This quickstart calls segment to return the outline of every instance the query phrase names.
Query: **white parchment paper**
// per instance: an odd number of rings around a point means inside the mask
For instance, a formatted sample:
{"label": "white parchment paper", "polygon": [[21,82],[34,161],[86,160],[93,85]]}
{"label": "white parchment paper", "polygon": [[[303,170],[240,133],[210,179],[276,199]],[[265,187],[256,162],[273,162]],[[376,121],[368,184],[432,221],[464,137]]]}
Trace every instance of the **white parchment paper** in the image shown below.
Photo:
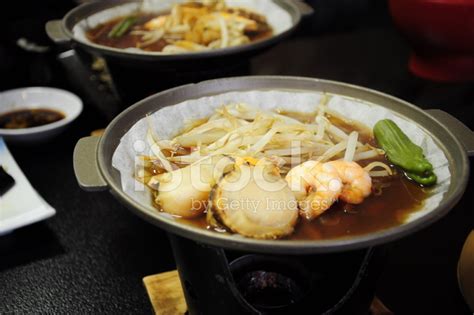
{"label": "white parchment paper", "polygon": [[[85,42],[89,42],[86,35],[87,31],[114,18],[126,15],[139,9],[143,12],[165,12],[169,11],[173,4],[178,3],[185,2],[185,0],[144,0],[143,4],[137,3],[130,3],[110,8],[94,14],[76,24],[73,28],[74,37],[79,40]],[[250,9],[265,16],[269,24],[273,29],[275,35],[282,33],[292,27],[292,19],[289,13],[271,0],[227,0],[226,3],[229,7],[241,7]],[[139,50],[140,53],[151,54],[164,54],[161,52],[150,52]],[[127,48],[127,50],[137,51],[137,48]]]}
{"label": "white parchment paper", "polygon": [[[239,102],[244,102],[251,106],[265,110],[274,110],[278,109],[312,113],[316,109],[323,94],[313,92],[309,93],[281,91],[249,91],[247,92],[233,92],[191,100],[163,108],[150,115],[151,124],[155,129],[156,134],[162,139],[170,139],[179,134],[186,122],[209,117],[215,109],[228,104]],[[438,206],[450,184],[450,175],[447,158],[443,152],[433,139],[414,123],[380,106],[362,101],[335,95],[330,100],[328,107],[351,119],[359,121],[371,128],[378,120],[388,118],[394,120],[413,142],[422,147],[428,160],[433,164],[434,170],[438,178],[438,183],[419,211],[413,212],[407,221],[411,221],[424,215]],[[135,162],[136,157],[142,154],[150,154],[148,145],[145,140],[149,124],[144,117],[134,125],[123,137],[113,156],[112,164],[121,174],[122,187],[124,192],[140,203],[150,204],[150,193],[147,189],[143,189],[134,178]]]}

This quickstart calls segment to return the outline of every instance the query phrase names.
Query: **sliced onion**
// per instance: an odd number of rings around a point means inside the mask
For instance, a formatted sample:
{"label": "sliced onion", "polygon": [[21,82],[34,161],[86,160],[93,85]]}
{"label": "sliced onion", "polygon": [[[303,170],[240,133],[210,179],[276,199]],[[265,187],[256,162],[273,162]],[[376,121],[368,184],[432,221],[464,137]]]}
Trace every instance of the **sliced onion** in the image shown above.
{"label": "sliced onion", "polygon": [[368,172],[372,171],[374,168],[379,167],[383,168],[389,175],[392,175],[392,169],[388,165],[384,163],[379,161],[374,161],[376,162],[371,162],[371,163],[364,167],[364,170]]}
{"label": "sliced onion", "polygon": [[251,147],[250,147],[249,151],[250,153],[254,153],[262,151],[265,146],[278,131],[278,127],[272,127],[260,140]]}
{"label": "sliced onion", "polygon": [[153,137],[151,129],[148,129],[147,136],[147,141],[152,151],[160,161],[164,168],[167,172],[172,172],[174,169],[170,162],[168,161],[161,151],[160,147],[159,146]]}
{"label": "sliced onion", "polygon": [[372,171],[368,172],[369,174],[369,176],[374,177],[382,177],[391,176],[392,174],[387,171],[383,170],[384,171]]}
{"label": "sliced onion", "polygon": [[317,159],[318,161],[322,162],[327,161],[333,157],[337,155],[345,150],[347,145],[347,141],[342,141],[335,145],[329,149],[321,156]]}
{"label": "sliced onion", "polygon": [[344,156],[344,160],[349,162],[353,160],[357,144],[358,136],[358,132],[354,131],[350,133],[350,134],[347,141],[346,151]]}
{"label": "sliced onion", "polygon": [[221,46],[219,47],[223,48],[228,47],[229,43],[229,34],[225,20],[219,15],[218,17],[220,29],[221,31]]}
{"label": "sliced onion", "polygon": [[357,161],[369,159],[378,157],[381,154],[375,150],[367,150],[369,151],[361,152],[357,152],[354,154],[353,161]]}
{"label": "sliced onion", "polygon": [[330,124],[327,130],[332,136],[339,140],[346,140],[348,137],[348,135],[342,130],[335,126],[331,124]]}
{"label": "sliced onion", "polygon": [[328,124],[328,120],[322,116],[319,116],[319,113],[315,120],[318,126],[317,131],[315,138],[318,140],[322,140],[324,138],[326,127]]}

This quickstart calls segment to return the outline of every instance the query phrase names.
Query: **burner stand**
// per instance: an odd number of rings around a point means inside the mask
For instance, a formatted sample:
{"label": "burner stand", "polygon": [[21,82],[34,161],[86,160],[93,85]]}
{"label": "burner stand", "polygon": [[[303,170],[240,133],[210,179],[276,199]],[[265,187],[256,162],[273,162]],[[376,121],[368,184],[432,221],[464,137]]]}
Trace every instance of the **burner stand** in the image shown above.
{"label": "burner stand", "polygon": [[229,251],[200,243],[174,235],[169,236],[184,292],[189,314],[295,314],[310,311],[314,314],[368,314],[370,305],[374,297],[376,281],[385,262],[386,252],[385,247],[375,247],[362,250],[332,254],[302,255],[261,255]]}

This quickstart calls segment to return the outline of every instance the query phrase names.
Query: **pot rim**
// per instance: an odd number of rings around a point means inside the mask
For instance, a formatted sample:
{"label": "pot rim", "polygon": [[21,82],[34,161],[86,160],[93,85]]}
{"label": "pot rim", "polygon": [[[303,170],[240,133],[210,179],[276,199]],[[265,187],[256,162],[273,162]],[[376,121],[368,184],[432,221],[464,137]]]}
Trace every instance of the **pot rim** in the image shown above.
{"label": "pot rim", "polygon": [[[439,219],[449,212],[461,198],[467,185],[469,170],[469,162],[465,148],[453,134],[435,118],[416,106],[390,95],[370,89],[350,84],[335,81],[312,78],[285,76],[245,76],[204,81],[200,83],[184,85],[155,94],[136,103],[117,116],[107,127],[99,142],[97,155],[99,168],[112,194],[116,197],[136,214],[148,221],[172,233],[206,244],[231,249],[265,253],[298,254],[321,253],[335,252],[365,248],[389,242],[418,231]],[[265,89],[283,89],[284,85],[296,84],[304,86],[325,85],[348,91],[357,91],[366,95],[380,98],[406,109],[417,116],[409,119],[416,120],[420,127],[435,140],[445,153],[449,162],[451,174],[455,172],[461,177],[451,180],[450,186],[439,206],[428,213],[410,222],[386,229],[367,234],[324,240],[262,240],[242,237],[234,234],[221,234],[184,224],[160,215],[152,205],[146,206],[135,201],[122,191],[120,182],[115,181],[110,170],[116,171],[105,157],[105,150],[111,133],[119,122],[126,118],[130,118],[130,113],[151,101],[166,95],[173,98],[185,96],[183,92],[188,89],[205,90],[206,86],[218,85],[221,89],[213,95],[239,90],[234,86],[227,89],[222,87],[226,85],[239,83],[239,81],[251,81],[246,85],[255,86],[257,82],[266,86],[253,88],[254,90]],[[448,140],[442,142],[430,130],[439,130]],[[453,150],[457,152],[449,152],[446,147],[447,142]],[[458,169],[451,169],[455,163],[459,165]],[[298,91],[308,91],[308,88],[302,88]],[[419,120],[423,120],[427,122],[420,125]],[[201,97],[205,95],[197,95],[192,98]],[[398,115],[407,116],[395,111]],[[252,90],[244,88],[240,91]],[[156,110],[163,108],[157,106]],[[173,103],[179,103],[181,99]],[[134,117],[139,119],[143,117]]]}

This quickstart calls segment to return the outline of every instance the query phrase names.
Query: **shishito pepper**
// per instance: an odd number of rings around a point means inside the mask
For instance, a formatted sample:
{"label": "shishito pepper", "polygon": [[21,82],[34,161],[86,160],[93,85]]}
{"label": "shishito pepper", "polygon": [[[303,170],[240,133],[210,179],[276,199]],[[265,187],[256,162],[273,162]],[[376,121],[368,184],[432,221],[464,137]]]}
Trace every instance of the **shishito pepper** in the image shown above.
{"label": "shishito pepper", "polygon": [[409,178],[420,184],[424,186],[430,186],[435,184],[437,180],[437,178],[433,171],[427,174],[422,175],[414,174],[416,173],[405,172],[405,175]]}
{"label": "shishito pepper", "polygon": [[385,119],[377,122],[373,129],[376,140],[385,152],[388,159],[393,164],[398,166],[404,170],[407,177],[422,185],[427,186],[435,184],[437,180],[436,176],[433,171],[433,165],[425,158],[422,148],[412,142],[402,130],[390,119]]}

